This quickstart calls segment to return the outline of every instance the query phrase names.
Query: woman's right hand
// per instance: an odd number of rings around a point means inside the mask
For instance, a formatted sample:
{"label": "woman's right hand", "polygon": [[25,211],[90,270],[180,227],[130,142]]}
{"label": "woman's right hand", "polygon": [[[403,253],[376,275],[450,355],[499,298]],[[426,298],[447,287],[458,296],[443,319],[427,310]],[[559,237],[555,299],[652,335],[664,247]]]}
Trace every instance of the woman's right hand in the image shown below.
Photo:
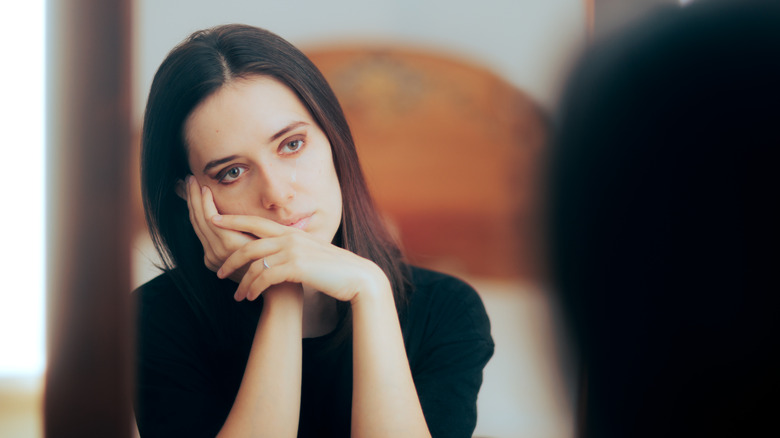
{"label": "woman's right hand", "polygon": [[[213,224],[211,218],[219,213],[214,202],[213,195],[207,186],[201,186],[192,175],[188,175],[185,180],[186,198],[188,205],[190,222],[204,249],[204,262],[207,268],[213,272],[217,272],[224,263],[234,252],[250,242],[257,239],[242,232],[220,228]],[[229,278],[239,284],[249,266],[245,266],[231,274]]]}

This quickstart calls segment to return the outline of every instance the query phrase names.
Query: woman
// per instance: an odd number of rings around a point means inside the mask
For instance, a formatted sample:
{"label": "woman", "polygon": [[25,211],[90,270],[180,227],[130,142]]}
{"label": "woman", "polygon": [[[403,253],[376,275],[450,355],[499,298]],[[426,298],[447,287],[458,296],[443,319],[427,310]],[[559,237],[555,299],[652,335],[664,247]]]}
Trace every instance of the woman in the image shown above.
{"label": "woman", "polygon": [[147,221],[166,272],[135,291],[139,301],[139,366],[136,416],[142,436],[448,436],[471,436],[476,422],[476,400],[483,368],[493,353],[488,320],[478,295],[468,285],[451,277],[406,265],[371,202],[346,121],[335,97],[319,71],[300,51],[270,32],[244,25],[227,25],[195,33],[170,53],[155,75],[146,110],[143,135],[142,182]]}

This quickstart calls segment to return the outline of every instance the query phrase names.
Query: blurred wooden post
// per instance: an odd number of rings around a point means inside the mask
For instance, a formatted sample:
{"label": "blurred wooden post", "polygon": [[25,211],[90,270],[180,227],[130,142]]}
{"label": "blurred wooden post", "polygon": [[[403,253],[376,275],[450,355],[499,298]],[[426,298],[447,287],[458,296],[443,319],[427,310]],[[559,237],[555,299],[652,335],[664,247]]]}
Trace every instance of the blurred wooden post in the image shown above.
{"label": "blurred wooden post", "polygon": [[595,7],[595,0],[584,0],[585,11],[586,25],[586,33],[589,40],[593,38],[594,29]]}
{"label": "blurred wooden post", "polygon": [[47,292],[47,361],[44,413],[44,435],[54,437],[129,437],[132,431],[131,388],[132,355],[131,332],[129,230],[129,171],[131,131],[131,0],[87,0],[81,1],[47,0]]}

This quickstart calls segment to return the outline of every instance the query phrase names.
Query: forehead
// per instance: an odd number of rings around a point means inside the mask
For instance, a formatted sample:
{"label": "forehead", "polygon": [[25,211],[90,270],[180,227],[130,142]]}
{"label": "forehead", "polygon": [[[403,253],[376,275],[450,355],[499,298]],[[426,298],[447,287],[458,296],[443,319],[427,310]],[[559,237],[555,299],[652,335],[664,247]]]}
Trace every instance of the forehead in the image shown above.
{"label": "forehead", "polygon": [[279,130],[293,122],[300,121],[315,125],[310,113],[291,89],[276,79],[265,76],[254,76],[246,79],[236,79],[224,85],[196,107],[185,121],[184,135],[190,162],[197,161],[205,154],[212,155],[231,151],[252,144],[257,145],[258,141],[265,143]]}

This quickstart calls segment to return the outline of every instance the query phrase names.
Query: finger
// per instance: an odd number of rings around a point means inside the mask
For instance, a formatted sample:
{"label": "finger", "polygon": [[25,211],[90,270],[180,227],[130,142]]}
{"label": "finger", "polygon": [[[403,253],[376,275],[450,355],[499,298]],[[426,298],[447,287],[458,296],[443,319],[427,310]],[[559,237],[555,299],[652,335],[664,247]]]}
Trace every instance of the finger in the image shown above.
{"label": "finger", "polygon": [[215,204],[213,194],[208,186],[203,186],[202,195],[202,203],[204,214],[207,219],[210,219],[214,216],[219,214]]}
{"label": "finger", "polygon": [[190,221],[196,234],[204,247],[208,244],[200,228],[200,224],[197,215],[195,200],[196,194],[198,189],[196,179],[191,175],[186,176],[186,192],[189,216]]}
{"label": "finger", "polygon": [[215,233],[215,227],[212,227],[210,217],[212,215],[207,215],[206,197],[207,192],[210,192],[207,186],[200,186],[193,176],[194,181],[191,190],[191,194],[194,217],[203,236],[213,244],[217,242],[217,237]]}
{"label": "finger", "polygon": [[225,278],[231,275],[237,270],[254,261],[262,259],[277,253],[282,249],[282,245],[279,239],[268,238],[255,240],[245,245],[238,250],[232,253],[224,262],[217,273],[218,278]]}
{"label": "finger", "polygon": [[271,277],[270,273],[265,273],[264,275],[260,275],[256,277],[249,282],[249,286],[245,288],[244,295],[246,300],[252,301],[256,300],[262,293],[270,287],[276,283],[271,282]]}
{"label": "finger", "polygon": [[213,223],[223,229],[230,229],[243,232],[250,233],[259,238],[276,237],[286,233],[291,232],[294,228],[284,226],[269,219],[256,216],[242,215],[217,215],[212,218]]}
{"label": "finger", "polygon": [[254,300],[268,287],[272,284],[269,280],[273,276],[270,272],[272,268],[271,263],[280,263],[281,260],[271,261],[269,257],[253,261],[248,270],[242,279],[234,295],[235,301],[241,301],[244,299]]}
{"label": "finger", "polygon": [[226,257],[233,252],[252,239],[252,236],[242,232],[234,230],[227,230],[216,226],[211,219],[219,214],[213,193],[209,186],[203,185],[201,188],[200,205],[203,213],[200,217],[201,232],[211,241],[214,249],[219,248],[223,250],[219,253]]}
{"label": "finger", "polygon": [[[245,299],[253,301],[269,288],[286,282],[295,283],[299,284],[298,280],[291,277],[288,263],[282,262],[277,258],[273,260],[274,265],[269,268],[264,268],[259,274],[249,277],[245,275],[246,282],[242,290],[240,285],[235,298],[239,301]],[[258,265],[262,266],[262,261],[256,261]]]}
{"label": "finger", "polygon": [[[203,206],[203,190],[194,176],[190,175],[187,178],[187,191],[190,220],[197,235],[204,249],[204,262],[209,270],[215,271],[218,268],[221,261],[216,254],[220,240],[215,234],[214,230],[209,221],[204,215]],[[217,257],[217,260],[213,259]]]}
{"label": "finger", "polygon": [[211,219],[219,214],[214,199],[213,194],[209,187],[204,185],[201,190],[201,206],[203,214],[203,231],[207,238],[211,239],[215,239],[215,242],[222,243],[224,248],[224,243],[223,239],[227,239],[230,233],[228,230],[221,229],[215,225]]}

